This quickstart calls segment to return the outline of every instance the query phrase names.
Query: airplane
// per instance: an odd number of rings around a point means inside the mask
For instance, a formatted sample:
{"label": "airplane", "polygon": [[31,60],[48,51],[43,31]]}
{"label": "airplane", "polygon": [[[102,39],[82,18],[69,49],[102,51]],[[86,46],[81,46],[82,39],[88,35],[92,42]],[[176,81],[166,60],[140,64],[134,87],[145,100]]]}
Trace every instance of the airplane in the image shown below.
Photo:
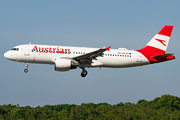
{"label": "airplane", "polygon": [[30,44],[32,43],[21,45],[19,45],[14,47],[10,50],[5,53],[4,56],[6,59],[18,62],[22,62],[26,64],[26,69],[23,70],[27,74],[28,70],[29,63],[46,64],[50,64],[54,65],[54,66],[55,71],[68,71],[72,69],[76,69],[78,67],[82,69],[81,76],[85,77],[88,73],[85,68],[96,67],[117,68],[121,68],[141,66],[151,64],[158,63],[175,59],[175,56],[171,53],[166,53],[166,51],[170,38],[173,27],[174,26],[170,26],[166,25],[146,44],[146,46],[141,49],[137,50],[129,50],[125,48],[111,49],[110,50],[111,46],[106,48],[98,48],[78,47],[62,46],[48,45]]}

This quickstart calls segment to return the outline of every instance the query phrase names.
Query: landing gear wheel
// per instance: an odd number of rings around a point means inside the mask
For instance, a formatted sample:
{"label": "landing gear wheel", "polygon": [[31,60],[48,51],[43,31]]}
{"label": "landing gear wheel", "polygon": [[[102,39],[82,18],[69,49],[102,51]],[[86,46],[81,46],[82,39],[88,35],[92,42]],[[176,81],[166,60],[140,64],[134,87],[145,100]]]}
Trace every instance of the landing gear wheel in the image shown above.
{"label": "landing gear wheel", "polygon": [[25,63],[26,65],[26,69],[24,69],[24,72],[27,73],[28,71],[28,69],[29,63]]}
{"label": "landing gear wheel", "polygon": [[24,72],[27,73],[28,71],[28,69],[24,69]]}
{"label": "landing gear wheel", "polygon": [[85,70],[83,70],[81,74],[82,77],[85,77],[86,76],[88,72]]}

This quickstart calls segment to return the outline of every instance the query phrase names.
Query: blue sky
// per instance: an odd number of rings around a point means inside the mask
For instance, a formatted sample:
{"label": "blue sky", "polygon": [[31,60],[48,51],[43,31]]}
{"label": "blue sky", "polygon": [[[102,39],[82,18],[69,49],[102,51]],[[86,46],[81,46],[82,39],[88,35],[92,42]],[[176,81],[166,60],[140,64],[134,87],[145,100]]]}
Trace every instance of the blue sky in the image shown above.
{"label": "blue sky", "polygon": [[[68,0],[64,1],[60,0],[42,0],[36,1],[11,0],[7,1],[0,1],[0,40],[1,44],[0,51],[1,56],[0,69],[1,73],[0,78],[0,105],[7,104],[20,104],[20,106],[25,106],[29,105],[33,107],[40,105],[41,106],[48,104],[52,105],[69,103],[67,104],[96,103],[106,102],[110,104],[116,104],[120,102],[131,102],[135,103],[140,99],[152,100],[156,97],[159,97],[164,94],[169,94],[180,97],[179,62],[180,52],[179,42],[180,24],[179,25],[180,18],[179,14],[180,8],[180,2],[176,0],[172,1],[164,0],[158,0],[145,1],[141,0],[131,1],[124,1],[116,0],[112,1],[108,0],[94,0],[88,1],[80,0],[76,1],[72,0]],[[94,47],[102,48],[110,46],[114,49],[121,47],[129,49],[139,49],[146,45],[148,42],[164,25],[173,25],[174,27],[168,48],[166,53],[174,53],[177,59],[168,62],[140,67],[118,69],[104,68],[87,68],[88,74],[85,78],[80,77],[81,69],[72,70],[68,72],[60,72],[54,71],[54,65],[48,65],[30,64],[28,73],[26,74],[22,71],[26,68],[24,63],[13,62],[4,58],[4,53],[16,45],[31,43],[36,44],[64,45],[71,46]]]}

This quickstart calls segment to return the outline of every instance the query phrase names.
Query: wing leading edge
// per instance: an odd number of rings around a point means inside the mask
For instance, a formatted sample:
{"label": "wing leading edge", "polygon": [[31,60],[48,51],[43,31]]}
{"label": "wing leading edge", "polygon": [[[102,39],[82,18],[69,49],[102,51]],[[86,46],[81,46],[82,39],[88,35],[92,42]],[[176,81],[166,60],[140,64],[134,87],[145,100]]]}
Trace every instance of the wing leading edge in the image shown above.
{"label": "wing leading edge", "polygon": [[102,48],[95,51],[82,55],[71,58],[79,62],[82,62],[87,63],[85,62],[89,63],[90,61],[90,64],[93,59],[96,60],[97,57],[102,57],[103,53],[104,52],[108,50],[109,51],[111,47],[111,46],[106,48]]}

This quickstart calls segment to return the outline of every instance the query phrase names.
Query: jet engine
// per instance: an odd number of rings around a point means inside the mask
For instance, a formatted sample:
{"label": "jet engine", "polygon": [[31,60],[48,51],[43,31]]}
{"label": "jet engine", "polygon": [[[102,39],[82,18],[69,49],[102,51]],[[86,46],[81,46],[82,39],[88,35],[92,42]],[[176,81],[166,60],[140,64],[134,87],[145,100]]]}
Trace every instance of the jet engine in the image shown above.
{"label": "jet engine", "polygon": [[69,71],[71,69],[76,69],[78,66],[78,62],[74,60],[68,59],[56,59],[55,62],[55,71]]}

